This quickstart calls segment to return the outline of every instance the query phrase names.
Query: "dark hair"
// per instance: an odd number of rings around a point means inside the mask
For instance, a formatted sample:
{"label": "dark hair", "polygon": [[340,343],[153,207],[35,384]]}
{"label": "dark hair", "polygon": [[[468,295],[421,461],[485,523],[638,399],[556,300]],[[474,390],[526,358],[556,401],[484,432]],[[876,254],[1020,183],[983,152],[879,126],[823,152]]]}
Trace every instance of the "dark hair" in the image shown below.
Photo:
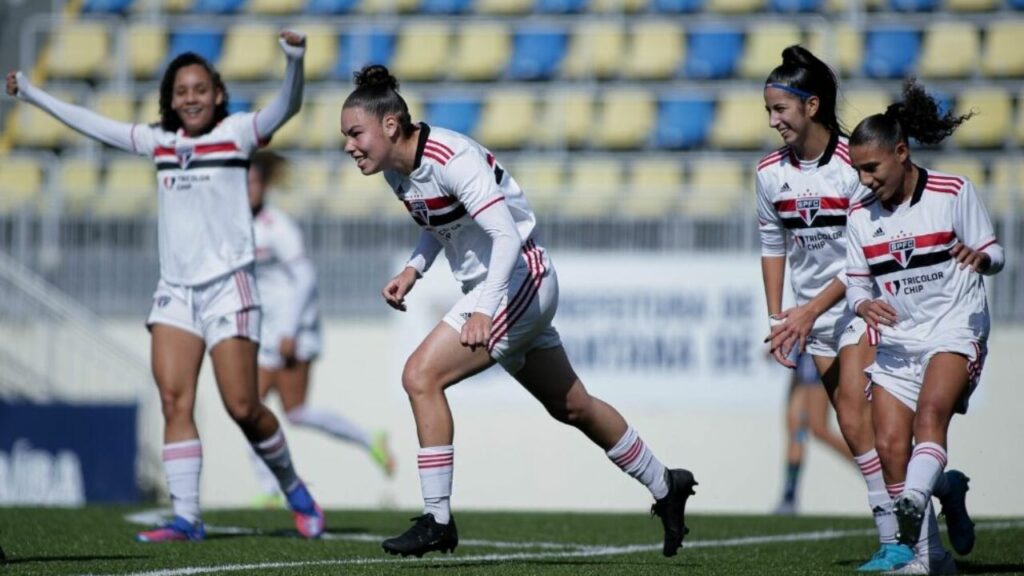
{"label": "dark hair", "polygon": [[354,73],[356,88],[345,100],[343,108],[360,107],[379,118],[389,114],[397,116],[403,135],[407,136],[413,133],[416,127],[412,122],[407,104],[399,93],[399,82],[384,65],[371,64],[363,67],[360,71]]}
{"label": "dark hair", "polygon": [[172,103],[174,84],[177,72],[183,67],[191,65],[198,65],[204,68],[211,77],[214,88],[220,90],[223,95],[222,102],[214,109],[214,125],[228,116],[228,92],[220,75],[210,63],[203,57],[193,52],[186,52],[177,56],[170,62],[165,71],[160,84],[159,105],[161,118],[160,125],[164,131],[174,132],[182,127],[181,119],[172,108]]}
{"label": "dark hair", "polygon": [[254,155],[250,164],[250,168],[256,171],[259,176],[261,181],[269,183],[274,182],[283,172],[287,162],[285,158],[276,152],[271,151],[261,150]]}
{"label": "dark hair", "polygon": [[902,100],[887,107],[885,113],[872,115],[861,121],[852,133],[850,140],[850,146],[861,145],[867,143],[876,143],[889,147],[895,147],[898,142],[907,142],[910,137],[924,144],[933,145],[939,143],[954,132],[960,124],[974,115],[973,111],[961,116],[956,116],[952,111],[942,112],[938,103],[913,78],[904,84]]}
{"label": "dark hair", "polygon": [[837,134],[845,134],[843,127],[838,118],[837,113],[838,80],[834,71],[825,63],[808,50],[800,45],[791,45],[782,51],[782,64],[773,69],[765,83],[795,93],[804,102],[809,96],[816,96],[819,100],[819,107],[813,119],[824,126],[831,132]]}

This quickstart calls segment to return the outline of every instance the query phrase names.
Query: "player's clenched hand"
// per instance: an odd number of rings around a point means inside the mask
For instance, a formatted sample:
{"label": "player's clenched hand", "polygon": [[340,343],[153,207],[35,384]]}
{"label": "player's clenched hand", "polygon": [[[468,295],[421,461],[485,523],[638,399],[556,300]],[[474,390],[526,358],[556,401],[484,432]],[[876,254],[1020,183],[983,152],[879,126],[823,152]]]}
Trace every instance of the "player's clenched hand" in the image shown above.
{"label": "player's clenched hand", "polygon": [[16,96],[18,93],[17,71],[10,71],[6,76],[6,91],[7,95]]}
{"label": "player's clenched hand", "polygon": [[883,326],[891,326],[895,324],[897,320],[897,314],[895,309],[883,300],[877,299],[875,300],[866,300],[858,305],[856,312],[872,329],[879,330]]}
{"label": "player's clenched hand", "polygon": [[490,339],[492,326],[492,318],[484,313],[474,312],[462,327],[460,339],[462,345],[474,350],[478,347],[482,346],[486,346]]}
{"label": "player's clenched hand", "polygon": [[403,271],[390,280],[382,290],[382,295],[388,305],[397,310],[402,311],[406,311],[406,306],[404,302],[404,298],[412,288],[417,280],[419,275],[415,269],[407,266]]}
{"label": "player's clenched hand", "polygon": [[974,250],[958,241],[950,251],[959,264],[961,269],[969,267],[974,271],[980,273],[986,270],[989,266],[991,262],[990,256],[984,252]]}
{"label": "player's clenched hand", "polygon": [[280,32],[280,38],[284,40],[288,45],[295,46],[304,46],[306,41],[306,35],[290,29],[285,29]]}

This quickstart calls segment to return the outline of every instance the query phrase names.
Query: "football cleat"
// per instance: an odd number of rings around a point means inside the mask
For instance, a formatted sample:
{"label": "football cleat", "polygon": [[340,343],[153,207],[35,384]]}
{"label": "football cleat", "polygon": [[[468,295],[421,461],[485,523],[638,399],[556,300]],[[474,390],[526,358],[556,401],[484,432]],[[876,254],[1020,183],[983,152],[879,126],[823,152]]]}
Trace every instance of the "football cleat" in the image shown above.
{"label": "football cleat", "polygon": [[966,507],[966,493],[969,489],[969,478],[958,470],[949,470],[945,474],[950,491],[946,498],[941,500],[942,504],[942,512],[948,531],[949,540],[954,550],[958,555],[967,555],[972,551],[975,541],[975,533],[974,524],[968,514]]}
{"label": "football cleat", "polygon": [[297,530],[303,537],[312,539],[317,538],[323,533],[325,526],[325,518],[321,509],[312,498],[304,484],[301,482],[286,495],[289,508],[292,510],[294,522]]}
{"label": "football cleat", "polygon": [[919,539],[926,506],[922,496],[912,491],[905,491],[894,500],[894,512],[897,518],[898,528],[897,539],[900,543],[912,548],[916,545]]}
{"label": "football cleat", "polygon": [[685,524],[685,508],[688,498],[696,493],[692,488],[698,484],[690,471],[683,469],[666,469],[665,476],[668,492],[663,498],[659,499],[652,505],[651,514],[660,517],[664,530],[663,555],[667,557],[674,556],[682,545],[682,541],[689,531]]}
{"label": "football cleat", "polygon": [[411,519],[416,523],[405,532],[399,536],[385,540],[382,544],[384,551],[393,555],[400,555],[404,557],[411,555],[421,558],[426,552],[441,551],[442,553],[453,552],[458,544],[457,528],[453,516],[447,524],[440,524],[435,521],[433,514],[428,513]]}
{"label": "football cleat", "polygon": [[914,551],[909,547],[896,543],[882,543],[874,555],[866,562],[856,569],[860,572],[882,572],[895,570],[909,563],[915,559]]}
{"label": "football cleat", "polygon": [[157,543],[177,541],[202,541],[205,537],[205,528],[202,522],[198,520],[192,523],[180,516],[176,516],[173,520],[161,527],[151,530],[140,532],[136,535],[137,542],[152,543]]}
{"label": "football cleat", "polygon": [[955,562],[952,557],[948,552],[943,551],[943,555],[938,557],[931,557],[915,558],[910,562],[897,569],[887,572],[887,574],[902,575],[952,575],[957,573],[957,568]]}

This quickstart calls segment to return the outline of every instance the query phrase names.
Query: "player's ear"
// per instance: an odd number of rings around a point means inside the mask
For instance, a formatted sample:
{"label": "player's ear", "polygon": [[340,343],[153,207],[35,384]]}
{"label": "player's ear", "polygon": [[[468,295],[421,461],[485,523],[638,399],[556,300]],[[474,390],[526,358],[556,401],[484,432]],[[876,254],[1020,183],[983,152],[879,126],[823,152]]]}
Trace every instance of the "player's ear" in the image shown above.
{"label": "player's ear", "polygon": [[898,160],[901,164],[907,161],[910,155],[909,147],[906,141],[900,140],[896,145],[894,152]]}
{"label": "player's ear", "polygon": [[804,102],[806,113],[809,118],[814,118],[819,108],[820,104],[820,100],[817,96],[813,96],[808,97]]}
{"label": "player's ear", "polygon": [[395,139],[399,132],[400,126],[397,117],[392,114],[384,115],[383,124],[384,132],[389,139]]}

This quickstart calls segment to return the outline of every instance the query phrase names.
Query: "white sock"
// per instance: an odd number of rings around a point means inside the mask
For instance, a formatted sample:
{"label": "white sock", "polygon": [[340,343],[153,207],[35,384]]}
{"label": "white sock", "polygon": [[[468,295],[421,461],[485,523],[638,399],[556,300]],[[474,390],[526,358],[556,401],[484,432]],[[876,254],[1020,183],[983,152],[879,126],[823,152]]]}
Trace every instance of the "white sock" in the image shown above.
{"label": "white sock", "polygon": [[371,438],[369,433],[351,421],[338,414],[324,410],[312,408],[304,404],[298,406],[287,412],[287,418],[292,424],[314,428],[318,429],[339,439],[356,443],[368,450],[371,446]]}
{"label": "white sock", "polygon": [[269,468],[250,443],[248,451],[251,464],[261,488],[262,492],[267,495],[276,495],[279,491],[279,487],[277,479]]}
{"label": "white sock", "polygon": [[202,464],[202,451],[200,439],[179,442],[165,444],[162,453],[162,458],[173,510],[176,515],[184,518],[191,523],[195,523],[200,517],[199,500],[200,475]]}
{"label": "white sock", "polygon": [[282,430],[278,428],[269,438],[252,444],[254,450],[274,475],[282,492],[287,494],[300,483],[291,461],[289,449]]}
{"label": "white sock", "polygon": [[668,489],[665,479],[665,466],[657,459],[631,426],[628,426],[626,431],[620,440],[607,452],[607,456],[622,470],[645,485],[657,501],[667,495]]}
{"label": "white sock", "polygon": [[453,445],[438,446],[421,448],[418,453],[418,466],[421,485],[421,490],[424,501],[424,514],[432,514],[436,522],[440,524],[448,524],[451,518],[450,501],[452,491],[454,452]]}
{"label": "white sock", "polygon": [[914,491],[924,496],[927,501],[931,499],[933,488],[938,478],[942,474],[947,462],[947,452],[941,445],[931,442],[923,442],[915,445],[907,470],[906,489]]}
{"label": "white sock", "polygon": [[898,526],[893,510],[893,502],[888,491],[882,475],[882,466],[876,450],[872,450],[854,458],[859,467],[868,489],[868,500],[878,532],[880,543],[895,543]]}

